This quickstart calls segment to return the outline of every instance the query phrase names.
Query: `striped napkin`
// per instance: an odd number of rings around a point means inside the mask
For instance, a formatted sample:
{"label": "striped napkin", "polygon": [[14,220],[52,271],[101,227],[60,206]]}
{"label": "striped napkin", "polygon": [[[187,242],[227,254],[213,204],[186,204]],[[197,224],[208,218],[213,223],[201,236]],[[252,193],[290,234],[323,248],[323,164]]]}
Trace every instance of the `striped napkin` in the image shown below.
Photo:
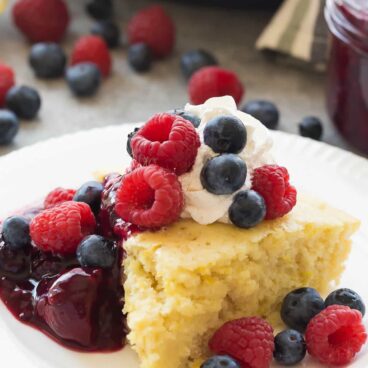
{"label": "striped napkin", "polygon": [[328,38],[327,26],[324,19],[324,12],[325,0],[285,0],[269,24],[258,39],[255,47],[260,50],[270,50],[281,56],[294,59],[308,63],[318,70],[324,70],[326,66]]}

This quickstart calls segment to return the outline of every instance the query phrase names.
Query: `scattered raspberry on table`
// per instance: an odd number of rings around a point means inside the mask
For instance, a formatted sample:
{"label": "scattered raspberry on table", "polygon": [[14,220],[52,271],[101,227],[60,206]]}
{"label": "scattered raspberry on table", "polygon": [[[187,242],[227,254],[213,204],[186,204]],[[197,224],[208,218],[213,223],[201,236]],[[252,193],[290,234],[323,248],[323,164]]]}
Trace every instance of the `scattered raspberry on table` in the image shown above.
{"label": "scattered raspberry on table", "polygon": [[74,46],[71,56],[71,65],[75,65],[81,63],[88,62],[95,63],[100,70],[102,75],[106,77],[110,74],[112,65],[112,61],[110,53],[106,43],[100,36],[90,35],[80,37]]}
{"label": "scattered raspberry on table", "polygon": [[228,95],[232,96],[237,104],[239,104],[244,94],[244,87],[237,75],[233,72],[221,67],[215,66],[209,66],[207,67],[203,67],[193,74],[189,81],[188,90],[190,99],[193,104],[202,104],[208,99],[214,97],[219,97]]}
{"label": "scattered raspberry on table", "polygon": [[130,21],[128,25],[127,35],[129,44],[143,43],[149,46],[155,57],[162,58],[169,55],[173,50],[175,43],[175,26],[171,18],[159,4],[140,10]]}
{"label": "scattered raspberry on table", "polygon": [[66,32],[69,22],[69,13],[66,3],[62,0],[18,0],[15,4],[12,10],[14,22],[20,31],[32,42],[60,42]]}
{"label": "scattered raspberry on table", "polygon": [[13,69],[6,65],[7,64],[0,63],[0,107],[4,107],[6,95],[8,91],[15,83],[15,78],[14,74]]}

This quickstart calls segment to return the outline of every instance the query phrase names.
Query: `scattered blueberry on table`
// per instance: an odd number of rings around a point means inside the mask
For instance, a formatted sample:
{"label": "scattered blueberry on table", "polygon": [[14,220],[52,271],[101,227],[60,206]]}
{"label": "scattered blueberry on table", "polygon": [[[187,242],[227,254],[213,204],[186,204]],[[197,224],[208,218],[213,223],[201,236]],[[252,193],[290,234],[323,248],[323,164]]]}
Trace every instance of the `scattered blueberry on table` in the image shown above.
{"label": "scattered blueberry on table", "polygon": [[242,111],[251,115],[255,118],[262,122],[267,128],[272,129],[276,129],[279,122],[279,118],[280,114],[278,109],[274,103],[270,101],[264,100],[251,100],[242,107]]}
{"label": "scattered blueberry on table", "polygon": [[24,119],[30,120],[35,118],[41,106],[41,98],[38,92],[34,88],[27,86],[14,86],[7,92],[6,99],[6,107],[10,110],[14,112],[19,118]]}
{"label": "scattered blueberry on table", "polygon": [[66,54],[60,45],[56,43],[37,43],[32,46],[29,56],[29,63],[34,72],[37,77],[47,79],[58,78],[63,76],[67,60]]}
{"label": "scattered blueberry on table", "polygon": [[90,63],[85,63],[77,64],[68,68],[66,74],[66,79],[69,86],[71,90],[76,96],[85,97],[94,95],[97,91],[101,83],[101,74],[99,69],[94,63]]}
{"label": "scattered blueberry on table", "polygon": [[0,145],[4,145],[9,144],[13,141],[14,137],[17,135],[19,128],[19,121],[17,117],[12,111],[4,109],[0,109]]}
{"label": "scattered blueberry on table", "polygon": [[308,116],[303,118],[301,122],[299,124],[299,131],[301,136],[310,138],[316,140],[320,140],[322,136],[323,132],[323,127],[322,123],[320,119],[314,116]]}
{"label": "scattered blueberry on table", "polygon": [[102,37],[110,48],[115,48],[119,45],[120,39],[120,30],[118,26],[113,22],[109,20],[101,20],[103,21],[98,21],[92,26],[91,31],[92,34],[97,35]]}
{"label": "scattered blueberry on table", "polygon": [[130,65],[135,71],[140,72],[144,72],[150,70],[153,60],[153,56],[151,50],[147,44],[143,43],[137,43],[128,47],[128,61]]}
{"label": "scattered blueberry on table", "polygon": [[92,17],[98,20],[110,19],[112,17],[113,13],[113,1],[111,0],[92,0],[87,3],[86,8],[87,13]]}
{"label": "scattered blueberry on table", "polygon": [[184,53],[181,57],[180,61],[180,65],[182,73],[186,79],[189,79],[196,71],[205,66],[218,65],[218,62],[214,55],[207,51],[200,49],[195,50],[191,50]]}

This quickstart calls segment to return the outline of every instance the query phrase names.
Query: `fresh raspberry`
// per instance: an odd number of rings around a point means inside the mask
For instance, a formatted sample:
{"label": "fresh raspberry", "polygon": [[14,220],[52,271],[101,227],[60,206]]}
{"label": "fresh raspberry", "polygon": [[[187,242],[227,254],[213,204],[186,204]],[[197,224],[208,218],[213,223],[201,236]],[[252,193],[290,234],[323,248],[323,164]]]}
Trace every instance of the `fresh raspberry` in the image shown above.
{"label": "fresh raspberry", "polygon": [[139,168],[125,175],[122,180],[121,184],[117,191],[116,196],[115,213],[124,220],[133,224],[147,228],[158,228],[172,223],[178,219],[183,207],[183,195],[180,183],[176,175],[169,171],[156,165],[151,165]]}
{"label": "fresh raspberry", "polygon": [[281,217],[285,215],[292,210],[292,208],[296,205],[297,197],[297,191],[289,182],[289,174],[286,168],[275,165],[264,165],[264,166],[257,168],[253,171],[252,184],[252,189],[262,195],[265,201],[267,210],[265,219],[273,219]]}
{"label": "fresh raspberry", "polygon": [[44,251],[50,251],[54,253],[67,254],[71,254],[75,253],[77,246],[84,237],[93,233],[96,226],[95,218],[90,208],[86,203],[69,201],[61,204],[50,209],[45,210],[33,218],[30,224],[30,232],[32,240],[38,248]]}
{"label": "fresh raspberry", "polygon": [[214,97],[219,97],[229,95],[233,97],[237,104],[241,101],[244,93],[244,88],[241,82],[235,73],[221,67],[215,66],[208,66],[200,69],[194,73],[189,81],[188,88],[190,99],[193,104],[202,104],[208,99]]}
{"label": "fresh raspberry", "polygon": [[156,164],[160,166],[173,171],[178,175],[188,172],[192,167],[194,163],[200,143],[199,137],[192,123],[179,116],[166,113],[154,115],[135,135],[132,139],[131,144],[134,159],[143,165]]}
{"label": "fresh raspberry", "polygon": [[175,42],[175,27],[173,22],[169,15],[164,10],[161,6],[155,5],[146,8],[137,13],[130,21],[128,25],[128,30],[127,32],[129,44],[144,43],[149,46],[154,55],[159,59],[168,55],[172,52]]}
{"label": "fresh raspberry", "polygon": [[305,337],[308,351],[310,355],[316,358],[322,363],[329,365],[335,365],[337,366],[349,364],[365,343],[367,338],[367,334],[364,326],[362,322],[362,316],[360,311],[345,306],[337,305],[331,305],[314,317],[308,324]]}
{"label": "fresh raspberry", "polygon": [[71,57],[71,65],[73,65],[85,62],[90,62],[95,63],[100,70],[103,76],[107,76],[110,74],[112,62],[110,54],[107,46],[104,40],[100,36],[92,35],[87,35],[89,36],[84,36],[79,39],[74,46]]}
{"label": "fresh raspberry", "polygon": [[209,343],[209,349],[217,354],[226,354],[231,356],[241,363],[243,367],[252,368],[268,368],[273,358],[274,343],[273,328],[269,323],[258,317],[251,317],[247,318],[243,318],[227,322],[215,332]]}
{"label": "fresh raspberry", "polygon": [[67,201],[71,201],[73,199],[74,195],[77,191],[73,189],[66,189],[59,187],[57,188],[56,188],[47,195],[44,201],[44,208],[47,209],[54,207],[54,206]]}
{"label": "fresh raspberry", "polygon": [[12,10],[13,14],[13,19],[16,25],[25,36],[32,42],[60,42],[65,33],[69,23],[69,15],[66,3],[62,0],[19,0],[14,6]]}
{"label": "fresh raspberry", "polygon": [[13,69],[8,66],[4,64],[0,63],[0,107],[4,106],[5,102],[6,95],[8,91],[15,83],[15,79]]}

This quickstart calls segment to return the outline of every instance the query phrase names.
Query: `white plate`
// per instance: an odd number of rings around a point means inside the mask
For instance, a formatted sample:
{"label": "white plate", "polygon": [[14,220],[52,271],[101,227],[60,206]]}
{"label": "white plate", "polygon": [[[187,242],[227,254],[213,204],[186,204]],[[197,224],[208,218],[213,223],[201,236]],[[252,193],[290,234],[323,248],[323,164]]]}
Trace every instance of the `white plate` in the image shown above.
{"label": "white plate", "polygon": [[[92,130],[50,140],[17,151],[0,159],[0,219],[10,212],[44,196],[50,190],[57,186],[76,187],[92,177],[93,173],[99,170],[116,170],[126,166],[129,158],[125,150],[125,140],[128,132],[132,130],[131,124]],[[278,158],[278,162],[288,167],[293,181],[299,190],[314,194],[339,208],[343,209],[362,220],[362,227],[354,239],[354,246],[340,285],[355,289],[368,302],[367,280],[368,276],[368,161],[362,158],[329,146],[295,136],[274,132],[275,150]],[[91,368],[105,366],[111,368],[138,368],[138,362],[134,353],[128,347],[117,353],[107,354],[84,354],[72,352],[61,347],[39,332],[16,321],[1,303],[0,308],[0,354],[2,367]],[[368,367],[368,352],[366,348],[350,367]],[[321,367],[308,359],[300,366],[312,368]]]}

